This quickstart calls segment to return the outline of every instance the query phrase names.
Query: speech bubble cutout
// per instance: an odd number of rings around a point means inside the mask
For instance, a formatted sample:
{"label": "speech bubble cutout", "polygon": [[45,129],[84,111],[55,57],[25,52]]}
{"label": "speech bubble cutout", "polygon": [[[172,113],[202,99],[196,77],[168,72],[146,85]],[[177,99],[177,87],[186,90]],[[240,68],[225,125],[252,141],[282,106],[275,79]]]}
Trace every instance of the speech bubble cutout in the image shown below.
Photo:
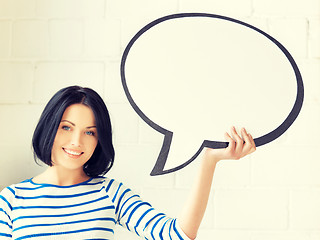
{"label": "speech bubble cutout", "polygon": [[140,117],[153,128],[164,135],[164,141],[151,175],[159,175],[177,171],[190,163],[197,157],[204,147],[215,148],[224,148],[229,145],[223,138],[225,132],[232,126],[241,127],[245,126],[253,136],[258,136],[254,140],[257,147],[267,144],[282,135],[292,124],[298,115],[302,106],[304,95],[302,78],[298,68],[293,58],[283,45],[266,33],[259,29],[244,22],[224,16],[202,13],[182,13],[162,17],[150,23],[141,29],[131,40],[126,47],[122,57],[121,66],[121,79],[125,93],[131,105]]}

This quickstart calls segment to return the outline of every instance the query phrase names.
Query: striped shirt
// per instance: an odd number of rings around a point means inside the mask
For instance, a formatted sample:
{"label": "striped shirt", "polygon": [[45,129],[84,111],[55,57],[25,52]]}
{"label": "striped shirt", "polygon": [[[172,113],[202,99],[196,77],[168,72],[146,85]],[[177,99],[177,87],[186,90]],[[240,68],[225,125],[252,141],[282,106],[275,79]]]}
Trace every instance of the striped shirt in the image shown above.
{"label": "striped shirt", "polygon": [[140,197],[127,188],[121,183],[105,177],[99,177],[97,178],[92,178],[82,183],[69,186],[60,186],[48,184],[41,184],[35,183],[30,179],[17,184],[12,185],[2,190],[0,194],[0,239],[14,239],[18,240],[27,239],[33,239],[42,240],[53,239],[57,240],[62,239],[75,240],[88,239],[114,239],[114,233],[115,225],[118,224],[139,236],[145,239],[156,240],[154,239],[176,240],[189,239],[179,227],[175,219],[167,217],[165,214],[158,212],[148,203],[143,201]]}

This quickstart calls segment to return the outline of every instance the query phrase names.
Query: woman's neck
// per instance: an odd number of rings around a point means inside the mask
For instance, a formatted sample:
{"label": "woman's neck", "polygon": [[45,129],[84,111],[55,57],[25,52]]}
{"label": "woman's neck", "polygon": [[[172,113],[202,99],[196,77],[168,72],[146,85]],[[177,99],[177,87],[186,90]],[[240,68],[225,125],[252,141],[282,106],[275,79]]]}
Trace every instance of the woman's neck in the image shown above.
{"label": "woman's neck", "polygon": [[90,179],[84,172],[83,170],[79,171],[75,170],[62,169],[56,166],[51,166],[53,167],[48,167],[44,172],[37,176],[32,179],[36,183],[43,183],[56,185],[63,186],[68,186],[78,184]]}

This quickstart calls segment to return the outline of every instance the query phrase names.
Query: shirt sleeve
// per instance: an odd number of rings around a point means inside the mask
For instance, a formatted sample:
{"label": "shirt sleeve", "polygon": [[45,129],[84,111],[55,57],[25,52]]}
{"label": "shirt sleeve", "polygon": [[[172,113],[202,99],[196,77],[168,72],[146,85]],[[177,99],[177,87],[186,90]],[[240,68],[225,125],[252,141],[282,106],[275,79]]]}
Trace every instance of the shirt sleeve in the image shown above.
{"label": "shirt sleeve", "polygon": [[12,195],[11,191],[13,191],[10,187],[6,188],[0,193],[0,240],[4,240],[11,239],[12,235],[12,225],[10,217],[10,215],[12,208],[9,199],[10,195]]}
{"label": "shirt sleeve", "polygon": [[136,194],[128,188],[125,187],[122,183],[118,183],[111,179],[107,187],[107,191],[110,190],[113,184],[114,192],[112,195],[112,200],[115,206],[116,219],[117,223],[125,228],[141,237],[148,239],[160,240],[164,239],[177,240],[190,240],[181,229],[177,223],[176,219],[169,217],[163,213],[156,211],[149,203],[142,200],[139,195]]}

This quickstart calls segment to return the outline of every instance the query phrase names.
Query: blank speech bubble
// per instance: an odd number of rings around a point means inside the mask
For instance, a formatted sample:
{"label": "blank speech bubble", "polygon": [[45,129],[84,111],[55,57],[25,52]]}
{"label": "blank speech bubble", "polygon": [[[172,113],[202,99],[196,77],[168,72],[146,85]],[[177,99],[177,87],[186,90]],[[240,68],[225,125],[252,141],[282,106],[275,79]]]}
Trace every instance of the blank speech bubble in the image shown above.
{"label": "blank speech bubble", "polygon": [[204,147],[215,148],[225,148],[229,144],[223,140],[224,133],[232,126],[246,127],[252,134],[257,147],[273,141],[285,132],[291,125],[298,115],[302,106],[304,93],[302,78],[296,63],[288,51],[274,38],[257,28],[241,21],[224,16],[201,13],[183,13],[162,17],[150,23],[141,29],[129,42],[123,54],[121,64],[121,77],[124,90],[131,105],[140,117],[153,128],[164,135],[164,141],[151,175],[159,175],[176,171],[191,163],[199,154]]}

